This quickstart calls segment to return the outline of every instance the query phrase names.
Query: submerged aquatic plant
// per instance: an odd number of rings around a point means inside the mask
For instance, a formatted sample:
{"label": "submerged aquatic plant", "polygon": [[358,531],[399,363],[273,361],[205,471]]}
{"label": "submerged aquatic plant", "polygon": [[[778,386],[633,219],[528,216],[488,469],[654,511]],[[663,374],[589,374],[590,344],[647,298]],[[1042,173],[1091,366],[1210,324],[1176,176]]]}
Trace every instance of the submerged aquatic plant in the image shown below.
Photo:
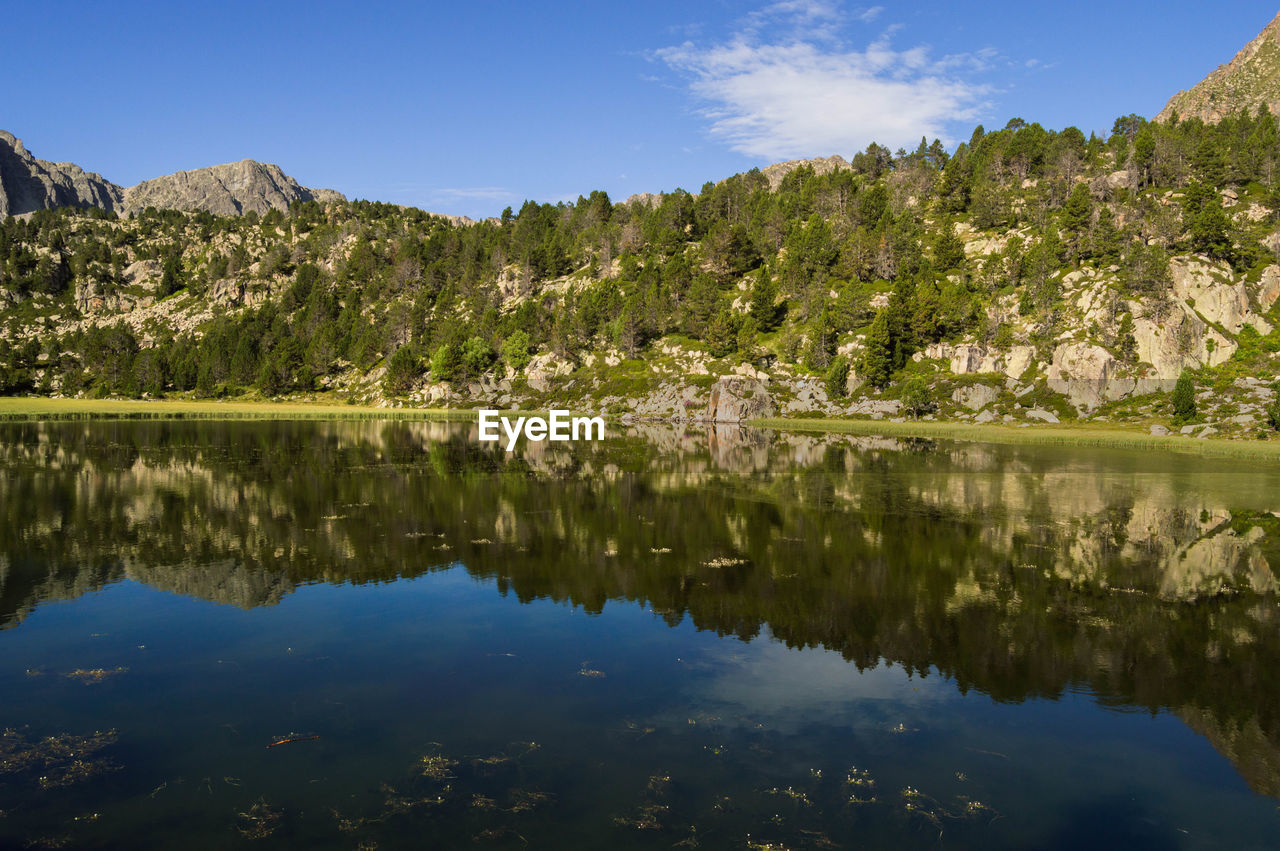
{"label": "submerged aquatic plant", "polygon": [[116,730],[99,731],[87,736],[76,736],[64,733],[32,742],[17,730],[7,729],[0,733],[0,774],[17,774],[39,771],[36,781],[41,789],[66,787],[118,769],[118,765],[107,759],[95,759],[96,754],[117,740]]}
{"label": "submerged aquatic plant", "polygon": [[439,754],[425,755],[419,760],[419,767],[423,776],[434,781],[445,781],[454,777],[452,769],[458,765],[458,761]]}
{"label": "submerged aquatic plant", "polygon": [[70,679],[75,679],[85,684],[93,684],[102,682],[108,677],[124,673],[130,670],[126,667],[117,667],[113,669],[105,669],[101,668],[93,669],[77,669],[67,673],[63,676]]}
{"label": "submerged aquatic plant", "polygon": [[603,678],[607,675],[604,672],[597,669],[593,669],[589,667],[590,661],[582,661],[579,672],[580,676],[588,678]]}
{"label": "submerged aquatic plant", "polygon": [[245,837],[251,839],[262,839],[268,837],[278,829],[283,818],[283,812],[269,805],[264,799],[260,798],[247,812],[242,812],[237,815],[237,830]]}

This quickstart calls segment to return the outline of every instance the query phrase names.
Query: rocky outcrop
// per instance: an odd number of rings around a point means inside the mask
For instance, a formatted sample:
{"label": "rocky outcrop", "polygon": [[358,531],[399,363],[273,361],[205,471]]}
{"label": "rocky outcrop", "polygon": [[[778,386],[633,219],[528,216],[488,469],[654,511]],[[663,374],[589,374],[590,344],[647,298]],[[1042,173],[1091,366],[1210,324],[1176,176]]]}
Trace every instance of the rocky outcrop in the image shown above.
{"label": "rocky outcrop", "polygon": [[662,203],[663,195],[659,193],[642,192],[633,194],[627,197],[623,203],[629,206],[635,204],[650,208],[656,208]]}
{"label": "rocky outcrop", "polygon": [[994,387],[979,384],[956,389],[952,395],[952,399],[958,404],[971,410],[977,411],[994,401],[999,396],[999,391]]}
{"label": "rocky outcrop", "polygon": [[1020,378],[1032,364],[1035,352],[1034,347],[1027,345],[1011,346],[1008,352],[978,344],[960,344],[936,343],[930,345],[922,352],[912,358],[917,361],[927,358],[947,361],[951,372],[957,375],[974,374],[1003,374],[1011,378]]}
{"label": "rocky outcrop", "polygon": [[1261,274],[1257,290],[1257,297],[1260,309],[1265,312],[1269,310],[1280,297],[1280,266],[1271,265],[1267,267]]}
{"label": "rocky outcrop", "polygon": [[1174,294],[1208,321],[1221,327],[1233,334],[1237,334],[1248,324],[1264,336],[1272,330],[1270,324],[1252,312],[1248,288],[1243,282],[1231,283],[1231,271],[1224,265],[1214,265],[1195,257],[1179,257],[1170,261],[1170,270]]}
{"label": "rocky outcrop", "polygon": [[847,411],[852,414],[867,416],[873,419],[882,419],[887,416],[895,417],[902,413],[902,403],[896,400],[868,399],[864,398],[850,405]]}
{"label": "rocky outcrop", "polygon": [[1046,371],[1049,388],[1065,395],[1074,407],[1089,410],[1098,407],[1102,402],[1120,398],[1133,389],[1133,382],[1117,380],[1115,359],[1108,351],[1100,346],[1086,343],[1063,343],[1055,349],[1051,363]]}
{"label": "rocky outcrop", "polygon": [[850,169],[852,165],[838,154],[824,158],[818,158],[788,161],[773,164],[764,168],[761,172],[769,182],[770,191],[774,191],[778,189],[786,175],[801,167],[808,166],[818,175],[826,175],[837,171]]}
{"label": "rocky outcrop", "polygon": [[570,375],[573,371],[574,365],[570,362],[553,353],[542,353],[533,357],[525,369],[525,374],[528,385],[536,391],[545,392],[551,388],[552,379],[559,378]]}
{"label": "rocky outcrop", "polygon": [[33,212],[37,210],[69,206],[82,207],[98,207],[108,210],[117,210],[121,205],[123,189],[95,173],[87,172],[73,163],[53,163],[35,158],[26,149],[20,139],[0,129],[0,218]]}
{"label": "rocky outcrop", "polygon": [[1253,111],[1262,105],[1275,114],[1280,108],[1280,16],[1277,16],[1226,65],[1220,66],[1190,90],[1178,91],[1156,117],[1157,121],[1168,122],[1175,114],[1181,119],[1196,117],[1211,124],[1243,109]]}
{"label": "rocky outcrop", "polygon": [[683,420],[698,418],[698,410],[705,407],[700,389],[695,386],[683,385],[676,382],[669,382],[663,384],[643,398],[628,400],[628,409],[637,417]]}
{"label": "rocky outcrop", "polygon": [[1133,333],[1138,360],[1152,365],[1155,377],[1162,379],[1176,379],[1184,368],[1198,368],[1206,365],[1215,366],[1227,361],[1237,348],[1237,344],[1207,324],[1184,302],[1175,302],[1164,311],[1148,310],[1141,315],[1142,306],[1134,303],[1135,313]]}
{"label": "rocky outcrop", "polygon": [[180,172],[140,183],[125,190],[123,204],[125,212],[132,213],[150,207],[191,211],[204,211],[223,216],[240,215],[251,211],[262,214],[274,209],[286,210],[293,201],[340,200],[343,196],[331,190],[312,190],[300,185],[277,166],[247,159],[239,162]]}
{"label": "rocky outcrop", "polygon": [[763,383],[756,379],[743,376],[724,376],[716,381],[711,389],[704,419],[713,422],[738,422],[774,416],[776,409],[772,397]]}

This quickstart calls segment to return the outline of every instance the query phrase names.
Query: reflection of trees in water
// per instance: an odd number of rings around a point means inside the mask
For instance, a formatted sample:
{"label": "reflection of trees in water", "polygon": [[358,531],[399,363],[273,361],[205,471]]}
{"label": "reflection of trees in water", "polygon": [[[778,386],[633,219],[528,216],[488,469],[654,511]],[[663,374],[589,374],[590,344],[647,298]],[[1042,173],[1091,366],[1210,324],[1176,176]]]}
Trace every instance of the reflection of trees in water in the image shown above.
{"label": "reflection of trees in water", "polygon": [[[776,437],[752,431],[644,428],[644,439],[567,447],[528,443],[513,455],[474,441],[473,426],[406,422],[274,423],[146,422],[6,425],[0,432],[0,617],[10,626],[42,600],[72,597],[126,575],[167,590],[245,606],[272,604],[303,581],[384,581],[457,564],[525,601],[544,597],[597,610],[611,600],[644,602],[673,624],[688,616],[700,628],[749,638],[766,629],[791,646],[825,646],[863,667],[888,659],[919,672],[933,668],[999,699],[1018,700],[1085,684],[1110,701],[1174,709],[1236,761],[1257,787],[1279,793],[1276,702],[1275,517],[1265,510],[1266,482],[1251,488],[1246,473],[1226,481],[1195,460],[849,437]],[[1244,759],[1235,750],[1254,753],[1266,743],[1268,756]]]}

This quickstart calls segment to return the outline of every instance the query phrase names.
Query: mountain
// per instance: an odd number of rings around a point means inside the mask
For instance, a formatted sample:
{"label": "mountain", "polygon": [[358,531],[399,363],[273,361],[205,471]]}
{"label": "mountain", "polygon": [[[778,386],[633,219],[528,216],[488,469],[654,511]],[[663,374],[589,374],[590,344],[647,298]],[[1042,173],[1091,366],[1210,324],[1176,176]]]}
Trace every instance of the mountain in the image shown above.
{"label": "mountain", "polygon": [[223,216],[239,215],[252,211],[262,215],[272,209],[286,210],[293,201],[328,200],[345,200],[340,194],[331,190],[313,190],[300,185],[277,165],[246,159],[239,162],[180,172],[142,182],[124,191],[124,208],[127,213],[150,207],[188,211],[204,211]]}
{"label": "mountain", "polygon": [[1280,111],[1280,14],[1227,64],[1220,66],[1190,90],[1176,93],[1156,117],[1156,121],[1167,122],[1175,113],[1182,118],[1197,117],[1208,123],[1215,123],[1227,115],[1246,109],[1253,111],[1262,105],[1274,114]]}
{"label": "mountain", "polygon": [[235,216],[252,211],[261,214],[275,208],[284,212],[293,201],[340,201],[346,198],[334,190],[305,188],[276,165],[247,160],[188,171],[148,180],[126,189],[72,163],[52,163],[33,157],[17,137],[0,129],[0,218],[60,207],[95,207],[128,216],[148,207]]}
{"label": "mountain", "polygon": [[73,163],[53,163],[35,158],[26,149],[21,140],[0,129],[0,219],[41,209],[70,206],[79,207],[98,207],[111,211],[119,211],[124,191],[97,173],[87,172]]}

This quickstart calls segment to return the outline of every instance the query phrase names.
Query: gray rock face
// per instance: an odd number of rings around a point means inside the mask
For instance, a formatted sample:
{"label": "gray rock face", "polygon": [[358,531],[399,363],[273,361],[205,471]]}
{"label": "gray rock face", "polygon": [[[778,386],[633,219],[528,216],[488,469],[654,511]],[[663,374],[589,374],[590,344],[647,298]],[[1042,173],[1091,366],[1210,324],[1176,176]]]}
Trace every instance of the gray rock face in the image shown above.
{"label": "gray rock face", "polygon": [[262,214],[272,209],[286,210],[293,201],[344,199],[341,195],[331,190],[312,190],[300,185],[277,166],[247,159],[239,162],[182,172],[146,181],[124,190],[123,205],[125,213],[132,213],[150,207],[191,211],[204,211],[223,216],[241,215],[250,211]]}
{"label": "gray rock face", "polygon": [[705,416],[706,420],[714,422],[740,422],[752,419],[772,417],[776,411],[773,399],[762,382],[756,379],[738,376],[726,376],[721,378],[712,386]]}
{"label": "gray rock face", "polygon": [[952,399],[959,404],[971,410],[978,411],[995,400],[998,396],[998,389],[985,385],[973,385],[955,390],[952,395]]}
{"label": "gray rock face", "polygon": [[96,207],[126,215],[150,207],[191,211],[206,211],[227,217],[252,211],[262,214],[272,209],[286,210],[293,201],[343,201],[346,197],[333,190],[304,188],[275,165],[248,160],[178,173],[144,182],[125,189],[71,163],[52,163],[34,158],[19,139],[0,129],[0,218],[63,206]]}
{"label": "gray rock face", "polygon": [[98,207],[108,210],[118,210],[122,201],[122,189],[95,173],[87,172],[72,163],[53,163],[35,158],[26,149],[21,141],[8,132],[0,130],[0,218],[33,212],[37,210],[67,206]]}
{"label": "gray rock face", "polygon": [[1117,364],[1113,356],[1105,349],[1100,346],[1085,343],[1065,343],[1055,349],[1052,362],[1047,371],[1048,386],[1055,391],[1068,396],[1073,406],[1079,409],[1092,410],[1108,400],[1121,398],[1134,389],[1134,382],[1116,378]]}

